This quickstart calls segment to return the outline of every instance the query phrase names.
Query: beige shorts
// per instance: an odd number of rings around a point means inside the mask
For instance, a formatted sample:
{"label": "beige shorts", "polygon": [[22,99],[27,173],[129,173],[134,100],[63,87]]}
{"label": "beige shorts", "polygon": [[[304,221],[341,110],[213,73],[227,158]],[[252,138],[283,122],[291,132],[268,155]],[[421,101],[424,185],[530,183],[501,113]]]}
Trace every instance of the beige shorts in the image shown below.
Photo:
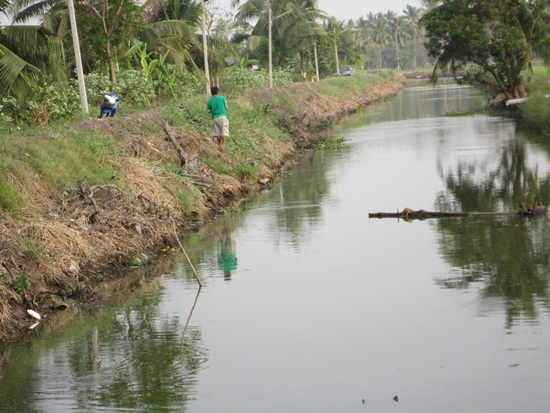
{"label": "beige shorts", "polygon": [[214,119],[213,118],[212,131],[212,136],[229,136],[229,123],[227,117],[223,116],[221,116]]}

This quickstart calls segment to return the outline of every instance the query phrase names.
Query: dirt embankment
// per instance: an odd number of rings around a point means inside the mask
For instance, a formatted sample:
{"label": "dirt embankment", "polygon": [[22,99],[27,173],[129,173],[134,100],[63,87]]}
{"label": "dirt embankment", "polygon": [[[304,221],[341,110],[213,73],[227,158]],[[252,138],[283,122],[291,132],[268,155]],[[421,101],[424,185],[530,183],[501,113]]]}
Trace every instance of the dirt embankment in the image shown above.
{"label": "dirt embankment", "polygon": [[[206,165],[200,164],[199,159],[211,158],[227,164],[236,162],[230,151],[220,149],[200,130],[185,134],[175,128],[169,130],[186,154],[193,154],[189,162],[195,162],[193,176],[183,178],[159,173],[155,168],[156,163],[171,161],[177,164],[177,156],[173,145],[159,126],[164,120],[161,111],[151,111],[99,121],[92,118],[69,127],[73,130],[98,133],[113,137],[128,156],[120,157],[115,168],[121,173],[106,185],[90,185],[85,178],[60,193],[36,185],[30,195],[22,218],[16,220],[0,211],[0,259],[2,263],[0,287],[0,343],[20,338],[33,323],[29,309],[42,315],[86,300],[97,295],[98,285],[108,277],[115,277],[114,270],[146,261],[166,246],[175,245],[175,231],[184,232],[197,221],[204,221],[247,196],[258,183],[215,173]],[[267,111],[275,111],[282,127],[294,140],[285,142],[270,142],[268,138],[261,146],[269,160],[260,172],[263,177],[273,178],[284,164],[301,147],[308,145],[328,125],[379,99],[394,96],[406,84],[403,78],[373,86],[366,95],[340,99],[320,94],[309,84],[299,84],[282,91],[292,99],[298,87],[305,99],[298,110],[289,110],[270,101],[270,90],[255,91],[242,97]],[[193,211],[183,211],[181,197],[181,186],[193,186]]]}

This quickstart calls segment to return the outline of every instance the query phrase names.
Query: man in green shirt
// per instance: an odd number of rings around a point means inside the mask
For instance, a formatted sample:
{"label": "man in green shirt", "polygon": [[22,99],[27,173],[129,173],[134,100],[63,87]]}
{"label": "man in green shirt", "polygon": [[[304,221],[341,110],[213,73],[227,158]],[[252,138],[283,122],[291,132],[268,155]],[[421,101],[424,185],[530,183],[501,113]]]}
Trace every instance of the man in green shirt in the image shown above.
{"label": "man in green shirt", "polygon": [[224,96],[219,95],[219,88],[215,86],[211,88],[212,97],[207,101],[207,109],[208,113],[211,113],[213,121],[212,128],[212,132],[213,140],[221,147],[225,146],[227,137],[229,136],[229,122],[227,116],[227,102]]}

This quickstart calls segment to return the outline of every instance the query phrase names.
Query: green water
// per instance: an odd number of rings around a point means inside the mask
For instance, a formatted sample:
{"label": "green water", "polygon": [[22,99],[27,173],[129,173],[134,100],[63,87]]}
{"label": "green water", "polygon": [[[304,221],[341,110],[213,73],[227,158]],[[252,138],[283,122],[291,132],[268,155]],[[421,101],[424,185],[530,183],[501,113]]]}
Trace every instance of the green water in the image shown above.
{"label": "green water", "polygon": [[32,338],[12,348],[0,372],[0,411],[13,412],[278,412],[496,412],[545,412],[549,401],[550,333],[549,285],[550,271],[550,223],[546,217],[535,219],[511,217],[459,218],[407,222],[393,219],[368,219],[368,212],[394,212],[405,208],[444,211],[505,211],[517,209],[522,192],[529,191],[533,199],[550,201],[550,159],[547,151],[527,139],[510,120],[486,116],[444,117],[446,111],[467,110],[487,101],[481,92],[471,88],[450,85],[407,89],[394,100],[375,106],[335,128],[334,135],[346,137],[346,148],[337,152],[308,152],[291,165],[280,182],[236,216],[223,217],[209,227],[189,234],[184,243],[204,286],[199,290],[184,257],[176,256],[154,269],[142,269],[117,289],[129,292],[92,314],[79,313],[72,323],[51,330],[47,320],[32,332]]}

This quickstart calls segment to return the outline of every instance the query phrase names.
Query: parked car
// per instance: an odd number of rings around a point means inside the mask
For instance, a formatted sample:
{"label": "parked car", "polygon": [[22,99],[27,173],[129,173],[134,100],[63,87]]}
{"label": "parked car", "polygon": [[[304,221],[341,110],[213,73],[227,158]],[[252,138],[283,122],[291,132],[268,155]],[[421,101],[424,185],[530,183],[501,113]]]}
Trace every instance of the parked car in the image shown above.
{"label": "parked car", "polygon": [[340,67],[340,74],[343,76],[352,76],[353,74],[353,70],[351,66],[347,65]]}

